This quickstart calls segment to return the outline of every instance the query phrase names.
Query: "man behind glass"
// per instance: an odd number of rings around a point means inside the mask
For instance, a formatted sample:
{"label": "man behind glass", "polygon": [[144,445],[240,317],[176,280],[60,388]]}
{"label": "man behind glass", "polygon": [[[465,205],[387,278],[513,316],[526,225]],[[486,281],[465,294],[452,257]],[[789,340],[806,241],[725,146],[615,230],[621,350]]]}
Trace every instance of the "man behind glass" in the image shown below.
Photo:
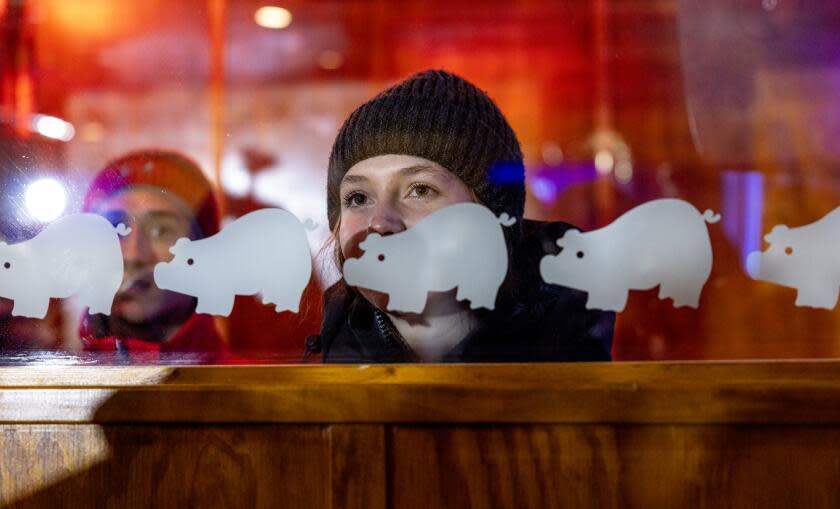
{"label": "man behind glass", "polygon": [[195,314],[196,298],[160,289],[154,283],[153,270],[158,263],[170,261],[173,257],[169,249],[181,236],[196,240],[219,232],[218,206],[211,186],[196,163],[179,153],[156,150],[148,150],[129,153],[108,164],[94,179],[85,198],[84,211],[102,215],[115,225],[122,223],[131,228],[131,233],[121,239],[125,270],[123,281],[115,297],[110,316],[85,314],[79,333],[86,351],[111,352],[118,361],[136,363],[223,363],[228,356],[225,345],[210,315]]}

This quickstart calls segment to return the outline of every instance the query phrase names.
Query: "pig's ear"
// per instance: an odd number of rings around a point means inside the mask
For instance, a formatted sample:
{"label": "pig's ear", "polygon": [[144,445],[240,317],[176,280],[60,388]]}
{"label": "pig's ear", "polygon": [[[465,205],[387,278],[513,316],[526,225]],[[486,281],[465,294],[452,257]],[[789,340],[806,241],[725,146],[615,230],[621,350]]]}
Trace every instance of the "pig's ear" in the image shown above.
{"label": "pig's ear", "polygon": [[191,241],[187,237],[183,237],[178,239],[174,245],[170,248],[170,252],[174,255],[178,256],[179,254],[183,253],[184,249],[189,245]]}
{"label": "pig's ear", "polygon": [[367,252],[370,249],[374,249],[381,239],[381,235],[377,233],[372,233],[367,236],[365,240],[360,243],[358,247]]}
{"label": "pig's ear", "polygon": [[781,240],[786,237],[786,233],[790,230],[786,225],[776,225],[764,238],[768,243],[772,244]]}

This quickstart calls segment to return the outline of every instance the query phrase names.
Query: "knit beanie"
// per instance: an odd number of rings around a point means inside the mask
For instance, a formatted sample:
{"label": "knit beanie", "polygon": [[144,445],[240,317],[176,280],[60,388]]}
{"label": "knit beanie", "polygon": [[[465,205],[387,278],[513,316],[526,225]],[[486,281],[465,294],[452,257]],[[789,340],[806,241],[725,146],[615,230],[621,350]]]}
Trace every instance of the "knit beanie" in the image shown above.
{"label": "knit beanie", "polygon": [[187,206],[193,215],[204,237],[211,236],[220,230],[218,207],[213,188],[197,164],[190,159],[176,152],[159,150],[144,150],[127,154],[109,163],[95,178],[89,188],[84,201],[83,210],[87,212],[94,211],[101,201],[133,186],[147,186],[159,188],[163,194],[174,197]]}
{"label": "knit beanie", "polygon": [[356,163],[375,156],[389,154],[417,156],[436,162],[456,175],[472,190],[480,201],[497,215],[505,213],[518,220],[513,229],[518,232],[524,210],[525,195],[523,156],[515,134],[503,115],[487,94],[462,78],[442,70],[428,70],[416,74],[381,93],[354,111],[344,123],[336,139],[330,156],[328,174],[328,218],[331,229],[335,228],[340,215],[340,200],[339,189],[342,178]]}

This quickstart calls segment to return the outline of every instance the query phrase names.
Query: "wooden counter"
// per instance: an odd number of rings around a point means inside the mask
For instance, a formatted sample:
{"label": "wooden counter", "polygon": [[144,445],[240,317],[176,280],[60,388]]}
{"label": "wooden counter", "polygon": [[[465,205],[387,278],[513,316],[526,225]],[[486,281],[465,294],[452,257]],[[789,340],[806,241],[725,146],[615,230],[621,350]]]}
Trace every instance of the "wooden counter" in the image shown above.
{"label": "wooden counter", "polygon": [[343,507],[376,508],[497,507],[641,507],[840,507],[840,362],[697,363],[652,363],[435,366],[120,367],[40,366],[0,368],[0,507]]}

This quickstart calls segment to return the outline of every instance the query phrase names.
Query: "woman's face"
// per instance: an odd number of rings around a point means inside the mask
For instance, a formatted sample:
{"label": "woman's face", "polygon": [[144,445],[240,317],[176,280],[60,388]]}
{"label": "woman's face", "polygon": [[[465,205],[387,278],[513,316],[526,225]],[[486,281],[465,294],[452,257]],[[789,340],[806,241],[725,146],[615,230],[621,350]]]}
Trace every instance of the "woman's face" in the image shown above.
{"label": "woman's face", "polygon": [[[472,192],[460,178],[435,162],[415,156],[389,154],[366,159],[354,165],[345,175],[340,185],[341,211],[338,234],[338,241],[344,258],[356,258],[363,254],[358,245],[370,233],[378,233],[383,236],[404,231],[432,212],[457,203],[476,201]],[[377,305],[381,300],[368,291],[362,291],[363,295]]]}

